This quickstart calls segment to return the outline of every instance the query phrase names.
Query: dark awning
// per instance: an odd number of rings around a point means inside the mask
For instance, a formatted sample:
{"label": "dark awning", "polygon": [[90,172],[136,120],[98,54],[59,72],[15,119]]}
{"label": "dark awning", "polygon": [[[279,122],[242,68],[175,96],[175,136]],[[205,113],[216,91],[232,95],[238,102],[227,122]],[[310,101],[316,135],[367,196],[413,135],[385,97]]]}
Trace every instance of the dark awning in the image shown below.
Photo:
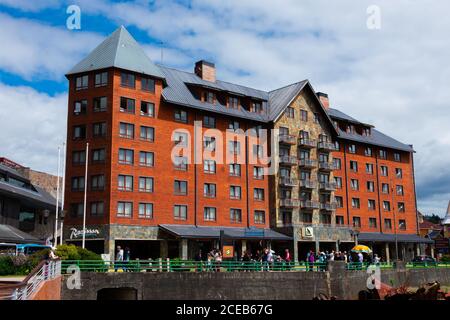
{"label": "dark awning", "polygon": [[26,243],[43,244],[46,242],[44,241],[39,239],[27,233],[20,231],[20,230],[9,225],[6,225],[0,224],[0,242],[7,243],[23,244]]}
{"label": "dark awning", "polygon": [[[365,242],[396,242],[396,234],[376,233],[360,233],[358,236],[358,241]],[[415,234],[397,234],[397,241],[407,243],[434,243],[432,239],[423,238]]]}
{"label": "dark awning", "polygon": [[223,230],[225,237],[235,239],[255,239],[259,240],[263,239],[278,240],[291,240],[292,238],[283,234],[274,231],[270,229],[250,228],[226,227],[209,227],[186,225],[169,225],[165,224],[158,226],[163,230],[177,237],[182,238],[201,239],[199,238],[208,239],[216,239],[220,238],[220,231]]}

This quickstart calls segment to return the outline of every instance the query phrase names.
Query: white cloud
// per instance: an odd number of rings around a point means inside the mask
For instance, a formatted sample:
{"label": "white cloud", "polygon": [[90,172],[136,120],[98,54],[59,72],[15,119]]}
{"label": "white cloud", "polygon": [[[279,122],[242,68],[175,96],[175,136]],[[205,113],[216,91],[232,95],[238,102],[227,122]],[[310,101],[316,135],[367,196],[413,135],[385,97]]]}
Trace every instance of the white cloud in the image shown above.
{"label": "white cloud", "polygon": [[67,94],[62,94],[51,96],[37,91],[29,87],[15,86],[10,86],[0,82],[0,115],[2,142],[0,145],[0,155],[34,169],[54,173],[57,171],[57,147],[65,141],[67,120]]}
{"label": "white cloud", "polygon": [[0,37],[3,47],[0,51],[0,69],[19,75],[28,80],[36,78],[42,78],[56,80],[63,80],[65,72],[69,71],[71,67],[102,41],[103,37],[95,33],[70,31],[62,27],[53,27],[28,19],[19,19],[0,13]]}
{"label": "white cloud", "polygon": [[24,0],[0,0],[0,5],[4,5],[13,8],[28,12],[36,12],[49,8],[57,7],[61,4],[59,0],[40,0],[36,1]]}

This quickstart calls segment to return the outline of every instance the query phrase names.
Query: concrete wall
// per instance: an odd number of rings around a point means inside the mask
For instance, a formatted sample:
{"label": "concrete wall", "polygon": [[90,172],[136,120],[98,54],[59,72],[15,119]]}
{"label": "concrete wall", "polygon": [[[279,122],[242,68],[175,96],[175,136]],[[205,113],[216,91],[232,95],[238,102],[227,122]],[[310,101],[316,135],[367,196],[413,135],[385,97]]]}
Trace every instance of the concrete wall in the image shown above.
{"label": "concrete wall", "polygon": [[[155,273],[81,273],[81,280],[82,286],[80,290],[68,290],[64,280],[62,284],[62,299],[67,300],[77,299],[84,300],[97,300],[97,291],[104,288],[137,288],[137,298],[148,300],[168,299],[173,300],[191,299],[196,300],[264,300],[268,299],[273,300],[281,299],[292,300],[309,300],[321,293],[336,296],[340,299],[357,299],[359,291],[365,289],[368,276],[365,271],[347,271],[342,263],[331,264],[329,272],[246,272],[218,273],[212,272],[197,273],[191,272]],[[411,270],[400,267],[396,270],[381,271],[381,278],[383,283],[396,286],[404,284],[416,287],[427,282],[438,281],[443,285],[450,285],[450,269],[421,269]]]}

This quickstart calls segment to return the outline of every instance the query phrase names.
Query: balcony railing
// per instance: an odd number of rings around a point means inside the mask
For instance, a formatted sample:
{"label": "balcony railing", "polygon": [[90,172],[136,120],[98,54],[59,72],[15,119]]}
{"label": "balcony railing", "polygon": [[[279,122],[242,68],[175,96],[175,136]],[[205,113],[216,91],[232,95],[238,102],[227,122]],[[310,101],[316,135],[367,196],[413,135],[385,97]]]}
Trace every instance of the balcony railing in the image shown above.
{"label": "balcony railing", "polygon": [[287,177],[280,177],[279,180],[279,184],[282,186],[294,187],[294,186],[298,185],[298,180],[293,178]]}
{"label": "balcony railing", "polygon": [[300,203],[300,200],[296,199],[280,199],[280,207],[290,208],[294,208],[299,207]]}
{"label": "balcony railing", "polygon": [[332,162],[327,162],[323,161],[325,162],[319,162],[319,169],[323,171],[330,171],[335,170],[337,169],[336,165]]}
{"label": "balcony railing", "polygon": [[336,190],[336,183],[334,182],[321,182],[319,186],[322,190],[332,191]]}
{"label": "balcony railing", "polygon": [[336,210],[337,206],[337,203],[333,202],[321,202],[320,204],[320,208],[321,210],[332,211]]}
{"label": "balcony railing", "polygon": [[316,181],[315,181],[308,179],[301,179],[299,182],[299,184],[301,188],[310,189],[316,188],[317,184]]}
{"label": "balcony railing", "polygon": [[318,149],[326,151],[336,151],[335,143],[325,142],[321,141],[323,142],[318,142]]}
{"label": "balcony railing", "polygon": [[299,166],[305,168],[313,168],[317,166],[317,162],[316,160],[308,159],[299,159],[298,162]]}
{"label": "balcony railing", "polygon": [[296,143],[296,137],[293,135],[285,134],[281,134],[283,135],[279,135],[279,142],[282,143],[291,145],[295,145]]}
{"label": "balcony railing", "polygon": [[292,156],[280,156],[279,159],[280,164],[289,165],[297,165],[298,163],[298,159],[296,157]]}
{"label": "balcony railing", "polygon": [[303,200],[301,201],[300,202],[300,207],[304,209],[319,209],[320,207],[320,206],[319,202],[311,200]]}
{"label": "balcony railing", "polygon": [[298,145],[299,147],[308,148],[315,148],[317,146],[317,142],[316,140],[303,138],[299,138],[298,141]]}

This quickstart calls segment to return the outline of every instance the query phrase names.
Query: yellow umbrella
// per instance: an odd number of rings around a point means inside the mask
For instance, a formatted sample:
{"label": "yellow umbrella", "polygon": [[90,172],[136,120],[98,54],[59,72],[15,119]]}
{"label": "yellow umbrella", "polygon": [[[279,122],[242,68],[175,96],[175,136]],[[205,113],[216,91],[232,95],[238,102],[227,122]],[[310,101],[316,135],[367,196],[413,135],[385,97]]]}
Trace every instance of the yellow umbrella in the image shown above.
{"label": "yellow umbrella", "polygon": [[362,245],[357,245],[353,247],[351,251],[353,252],[360,253],[358,252],[367,253],[371,253],[372,251],[368,246]]}

